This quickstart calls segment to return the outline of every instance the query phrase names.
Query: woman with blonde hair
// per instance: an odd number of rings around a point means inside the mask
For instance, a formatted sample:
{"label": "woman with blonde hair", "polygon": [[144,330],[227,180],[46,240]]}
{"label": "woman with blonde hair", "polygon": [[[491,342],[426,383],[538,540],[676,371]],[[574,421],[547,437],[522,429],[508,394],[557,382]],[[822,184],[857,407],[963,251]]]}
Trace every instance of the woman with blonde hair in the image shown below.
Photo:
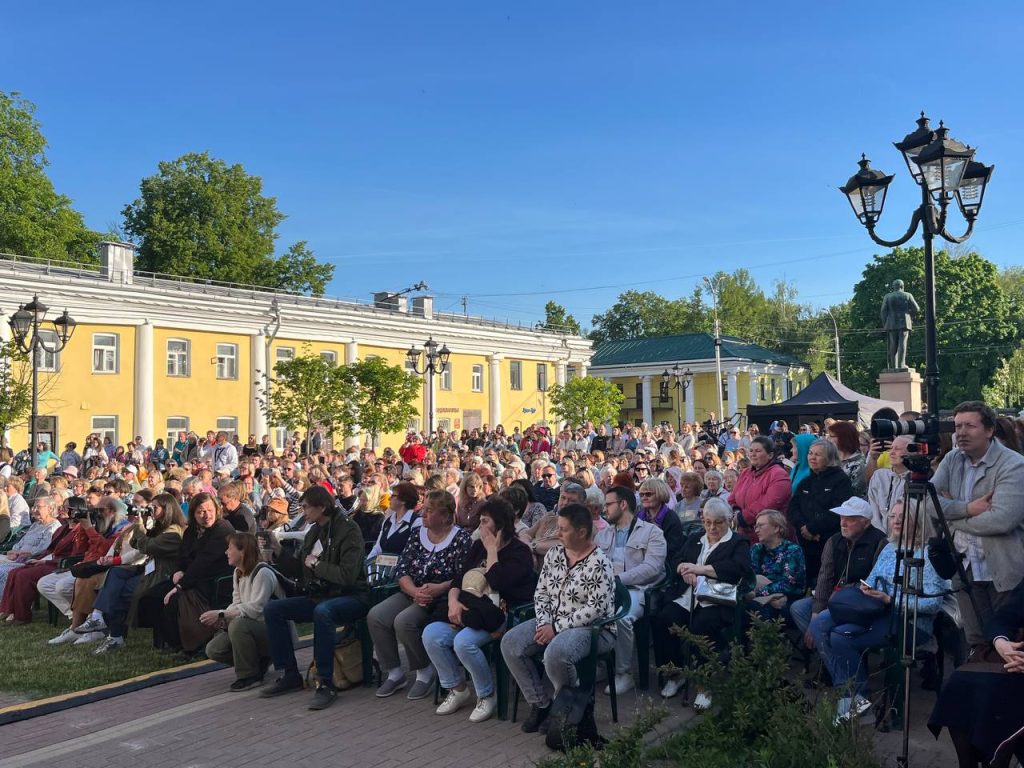
{"label": "woman with blonde hair", "polygon": [[667,546],[666,562],[675,562],[675,558],[681,554],[685,539],[682,523],[673,510],[674,502],[673,496],[666,483],[659,478],[648,478],[641,483],[638,489],[640,507],[637,512],[637,519],[653,523],[662,530]]}
{"label": "woman with blonde hair", "polygon": [[479,513],[487,498],[486,490],[483,479],[474,472],[470,472],[465,475],[460,485],[457,503],[456,523],[470,534],[479,526]]}

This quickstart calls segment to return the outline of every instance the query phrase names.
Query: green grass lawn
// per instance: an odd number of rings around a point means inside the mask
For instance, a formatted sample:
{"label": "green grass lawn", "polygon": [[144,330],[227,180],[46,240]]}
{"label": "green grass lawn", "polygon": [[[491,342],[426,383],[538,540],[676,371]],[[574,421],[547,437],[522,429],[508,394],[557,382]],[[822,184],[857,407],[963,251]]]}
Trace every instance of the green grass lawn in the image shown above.
{"label": "green grass lawn", "polygon": [[139,675],[175,666],[174,657],[158,653],[151,645],[151,630],[136,630],[129,633],[126,648],[96,657],[93,652],[99,643],[84,645],[65,644],[50,647],[46,642],[68,626],[63,616],[57,628],[48,623],[46,610],[35,611],[34,620],[28,625],[12,626],[0,621],[0,659],[5,672],[0,677],[0,692],[28,700],[76,691],[122,680]]}

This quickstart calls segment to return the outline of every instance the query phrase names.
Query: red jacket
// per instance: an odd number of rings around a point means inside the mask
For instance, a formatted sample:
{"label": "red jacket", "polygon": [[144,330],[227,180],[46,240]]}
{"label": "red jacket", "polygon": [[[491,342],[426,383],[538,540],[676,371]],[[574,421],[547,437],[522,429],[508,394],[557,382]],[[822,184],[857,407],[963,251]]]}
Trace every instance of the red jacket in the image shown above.
{"label": "red jacket", "polygon": [[740,475],[729,498],[731,504],[740,509],[739,527],[752,543],[756,543],[758,538],[753,528],[757,515],[764,510],[771,509],[786,513],[792,493],[792,484],[787,470],[776,460],[761,468],[748,467]]}
{"label": "red jacket", "polygon": [[417,464],[422,464],[426,455],[426,447],[421,443],[411,443],[399,449],[399,455],[405,463],[410,465]]}

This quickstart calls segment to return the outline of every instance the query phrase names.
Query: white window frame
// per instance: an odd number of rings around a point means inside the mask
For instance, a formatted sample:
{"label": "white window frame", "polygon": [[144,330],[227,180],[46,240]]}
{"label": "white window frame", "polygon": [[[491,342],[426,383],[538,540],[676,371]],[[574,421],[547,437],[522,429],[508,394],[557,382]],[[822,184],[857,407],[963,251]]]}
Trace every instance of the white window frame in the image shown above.
{"label": "white window frame", "polygon": [[484,373],[483,369],[483,365],[479,364],[472,365],[471,388],[473,392],[483,392],[483,377]]}
{"label": "white window frame", "polygon": [[215,347],[216,351],[216,378],[224,380],[238,380],[238,345],[234,343],[222,342],[218,342]]}
{"label": "white window frame", "polygon": [[49,329],[39,329],[41,344],[36,350],[37,369],[41,372],[58,372],[60,368],[60,363],[59,352],[52,352],[43,345],[48,345],[51,349],[55,347],[58,341],[57,333],[53,330]]}
{"label": "white window frame", "polygon": [[[217,432],[223,431],[227,433],[229,441],[230,442],[232,438],[238,435],[238,424],[239,420],[237,416],[218,416],[216,419],[216,426],[215,428]],[[230,422],[230,426],[225,423],[226,422]]]}
{"label": "white window frame", "polygon": [[284,361],[290,361],[295,359],[295,353],[296,351],[294,347],[284,346],[280,347],[277,347],[275,351],[275,364]]}
{"label": "white window frame", "polygon": [[[106,375],[119,373],[119,333],[102,332],[92,334],[92,373]],[[112,339],[113,343],[99,343],[99,338],[106,339]],[[97,352],[101,352],[103,356],[98,367],[97,363]]]}
{"label": "white window frame", "polygon": [[452,370],[452,363],[449,361],[439,375],[439,386],[442,391],[452,391],[452,379],[453,375]]}
{"label": "white window frame", "polygon": [[549,387],[548,365],[540,361],[537,365],[537,391],[547,391]]}
{"label": "white window frame", "polygon": [[[167,339],[166,347],[167,367],[167,373],[168,377],[185,378],[190,377],[191,369],[191,345],[188,339],[177,337]],[[184,350],[176,349],[172,351],[172,344],[180,345],[184,345]]]}
{"label": "white window frame", "polygon": [[[91,432],[96,434],[100,437],[101,441],[106,437],[110,437],[111,441],[114,445],[118,445],[118,416],[114,415],[107,416],[91,416]],[[113,426],[109,427],[96,424],[100,420],[111,420]]]}
{"label": "white window frame", "polygon": [[336,367],[338,363],[338,357],[337,352],[330,350],[323,350],[319,353],[320,357],[333,367]]}
{"label": "white window frame", "polygon": [[[183,432],[188,433],[190,429],[190,421],[188,416],[168,416],[165,422],[167,438],[165,445],[170,451],[177,441],[177,436],[179,432]],[[183,422],[183,424],[178,426],[172,426],[172,422]]]}
{"label": "white window frame", "polygon": [[290,432],[286,426],[279,425],[274,427],[273,428],[273,435],[274,449],[276,454],[279,455],[284,451],[285,444],[290,437]]}
{"label": "white window frame", "polygon": [[514,360],[509,362],[510,388],[513,391],[520,391],[523,389],[522,372],[522,361]]}

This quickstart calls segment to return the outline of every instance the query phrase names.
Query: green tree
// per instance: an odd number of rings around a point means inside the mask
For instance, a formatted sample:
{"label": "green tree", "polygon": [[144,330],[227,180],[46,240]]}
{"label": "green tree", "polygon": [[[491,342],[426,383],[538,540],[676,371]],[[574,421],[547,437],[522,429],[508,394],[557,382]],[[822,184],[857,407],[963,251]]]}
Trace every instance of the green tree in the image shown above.
{"label": "green tree", "polygon": [[652,291],[641,292],[630,290],[620,294],[615,304],[605,312],[593,316],[590,338],[597,344],[607,341],[688,333],[706,329],[707,322],[698,289],[689,299],[670,300]]}
{"label": "green tree", "polygon": [[96,248],[102,236],[86,227],[82,215],[73,209],[69,198],[56,192],[46,172],[48,162],[45,152],[48,144],[35,117],[35,105],[16,94],[0,91],[0,251],[34,258],[70,261],[87,265],[98,264]]}
{"label": "green tree", "polygon": [[984,400],[994,407],[1010,408],[1018,410],[1024,408],[1024,347],[1018,347],[1010,356],[1002,360],[988,384],[982,391]]}
{"label": "green tree", "polygon": [[269,422],[286,426],[290,430],[304,428],[308,436],[317,426],[324,426],[329,434],[341,431],[347,434],[352,425],[351,404],[353,400],[352,382],[345,369],[337,367],[305,347],[302,355],[289,360],[281,360],[275,364],[269,392],[263,387],[261,393],[261,404]]}
{"label": "green tree", "polygon": [[380,435],[404,430],[409,422],[417,413],[415,402],[420,390],[420,380],[400,366],[390,364],[379,358],[371,358],[348,364],[344,369],[349,380],[351,389],[349,408],[350,419],[346,434],[352,434],[352,426],[358,424],[359,428],[369,433],[374,447]]}
{"label": "green tree", "polygon": [[0,436],[13,427],[29,419],[32,400],[31,368],[28,364],[28,355],[20,350],[13,340],[0,340]]}
{"label": "green tree", "polygon": [[552,300],[547,302],[545,306],[545,320],[541,328],[553,331],[576,335],[581,335],[582,331],[580,324],[571,314],[567,314],[565,307]]}
{"label": "green tree", "polygon": [[[1002,358],[1014,350],[1022,332],[999,283],[996,267],[977,253],[969,252],[952,259],[945,250],[935,254],[937,327],[940,377],[940,408],[948,408],[963,400],[980,398],[983,385],[991,380]],[[851,303],[848,329],[843,333],[843,382],[862,392],[877,393],[876,379],[886,362],[885,339],[881,329],[880,305],[893,280],[902,279],[923,309],[925,303],[923,257],[922,248],[897,248],[885,255],[876,255],[855,287]],[[908,345],[908,365],[924,372],[924,316],[917,320]]]}
{"label": "green tree", "polygon": [[588,421],[599,423],[618,420],[624,396],[615,384],[595,377],[575,377],[563,385],[555,385],[549,392],[551,410],[563,422],[576,426],[581,425]]}
{"label": "green tree", "polygon": [[240,164],[229,165],[204,153],[187,153],[173,162],[159,162],[158,173],[141,180],[140,197],[123,209],[126,233],[138,242],[138,267],[144,270],[185,275],[197,278],[257,285],[320,295],[333,275],[334,265],[318,262],[304,241],[297,242],[282,257],[274,258],[277,225],[286,217],[277,208],[275,197],[264,196],[262,180],[247,173]]}

